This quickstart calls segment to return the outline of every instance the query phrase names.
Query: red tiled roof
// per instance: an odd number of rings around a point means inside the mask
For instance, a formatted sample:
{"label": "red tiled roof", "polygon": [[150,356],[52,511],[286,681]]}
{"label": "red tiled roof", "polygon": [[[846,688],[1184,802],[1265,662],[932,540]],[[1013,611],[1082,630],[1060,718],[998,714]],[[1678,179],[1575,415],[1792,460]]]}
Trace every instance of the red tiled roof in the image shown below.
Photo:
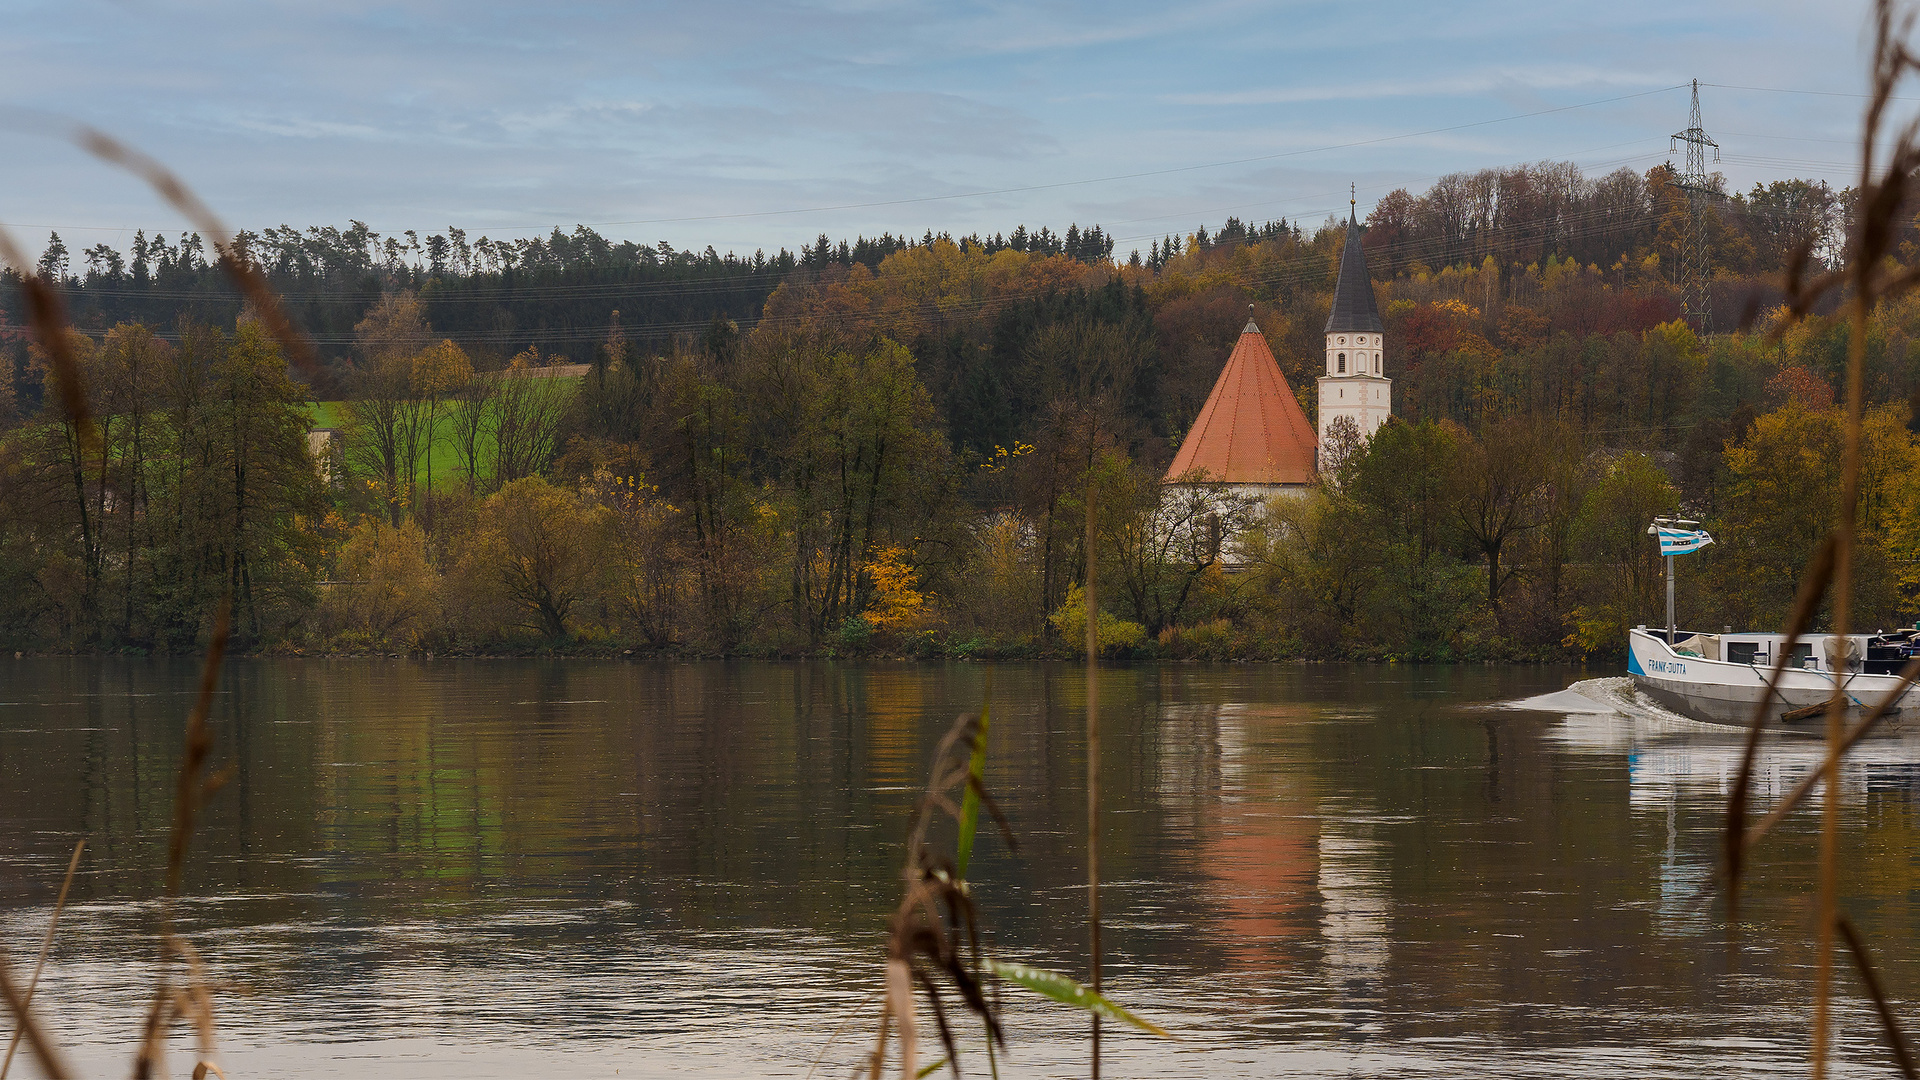
{"label": "red tiled roof", "polygon": [[1313,482],[1317,438],[1257,326],[1249,321],[1167,473],[1167,481],[1177,480],[1200,468],[1214,482],[1241,484],[1305,484]]}

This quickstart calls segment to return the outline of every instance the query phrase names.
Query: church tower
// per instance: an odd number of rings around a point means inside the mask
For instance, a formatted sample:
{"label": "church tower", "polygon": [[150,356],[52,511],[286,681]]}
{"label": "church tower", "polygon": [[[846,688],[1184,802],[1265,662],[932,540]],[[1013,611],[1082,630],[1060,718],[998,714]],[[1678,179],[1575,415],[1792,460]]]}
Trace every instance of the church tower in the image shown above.
{"label": "church tower", "polygon": [[1339,273],[1332,308],[1325,329],[1325,371],[1318,381],[1317,433],[1323,461],[1332,424],[1341,417],[1352,420],[1362,440],[1368,439],[1391,415],[1391,380],[1383,376],[1383,328],[1361,242],[1361,230],[1350,201],[1350,217],[1346,229]]}

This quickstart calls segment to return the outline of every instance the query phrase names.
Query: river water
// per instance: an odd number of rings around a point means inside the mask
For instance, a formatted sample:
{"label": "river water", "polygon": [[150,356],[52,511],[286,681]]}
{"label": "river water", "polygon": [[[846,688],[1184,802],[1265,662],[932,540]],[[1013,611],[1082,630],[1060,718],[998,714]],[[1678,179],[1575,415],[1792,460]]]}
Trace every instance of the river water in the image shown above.
{"label": "river water", "polygon": [[[1017,835],[1018,853],[983,832],[973,883],[996,954],[1084,975],[1084,675],[1066,666],[255,660],[229,664],[215,712],[217,763],[233,771],[196,833],[176,922],[217,979],[218,1057],[230,1077],[635,1077],[847,1075],[871,1043],[885,918],[898,898],[904,829],[934,746],[958,713],[994,703],[988,783]],[[1101,675],[1105,943],[1110,994],[1177,1033],[1173,1040],[1107,1027],[1105,1076],[1786,1076],[1804,1071],[1813,955],[1806,941],[1816,815],[1798,813],[1757,860],[1736,956],[1711,874],[1738,741],[1719,730],[1609,712],[1564,688],[1593,674],[1572,669],[1186,665],[1108,670]],[[152,991],[158,906],[182,731],[197,672],[189,661],[0,660],[0,933],[17,973],[32,959],[75,840],[89,841],[36,1006],[86,1074],[123,1073]],[[1920,995],[1915,922],[1918,753],[1880,743],[1846,773],[1845,900],[1901,1002]],[[1006,1077],[1085,1075],[1085,1021],[1009,988]],[[1886,1057],[1854,980],[1842,974],[1841,1074],[1887,1075]],[[1762,806],[1815,761],[1811,744],[1784,744],[1762,762]],[[192,1064],[183,1031],[168,1062],[179,1076]],[[962,1064],[986,1075],[974,1034]]]}

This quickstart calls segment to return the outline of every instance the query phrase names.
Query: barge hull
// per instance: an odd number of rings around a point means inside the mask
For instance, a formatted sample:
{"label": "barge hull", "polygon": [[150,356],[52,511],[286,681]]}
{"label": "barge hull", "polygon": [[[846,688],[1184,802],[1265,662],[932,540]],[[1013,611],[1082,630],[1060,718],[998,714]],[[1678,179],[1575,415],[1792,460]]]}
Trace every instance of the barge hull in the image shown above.
{"label": "barge hull", "polygon": [[[1855,723],[1899,684],[1892,675],[1831,673],[1811,668],[1788,668],[1781,673],[1779,684],[1769,693],[1765,683],[1772,669],[1677,653],[1668,645],[1663,636],[1636,629],[1630,632],[1629,671],[1637,688],[1665,708],[1692,719],[1708,723],[1747,727],[1761,701],[1768,701],[1762,722],[1769,731],[1823,735],[1825,712],[1821,709],[1788,721],[1787,716],[1825,704],[1831,696],[1836,675],[1843,681],[1848,698],[1846,722]],[[1879,724],[1882,730],[1899,731],[1920,704],[1919,685],[1908,689]]]}

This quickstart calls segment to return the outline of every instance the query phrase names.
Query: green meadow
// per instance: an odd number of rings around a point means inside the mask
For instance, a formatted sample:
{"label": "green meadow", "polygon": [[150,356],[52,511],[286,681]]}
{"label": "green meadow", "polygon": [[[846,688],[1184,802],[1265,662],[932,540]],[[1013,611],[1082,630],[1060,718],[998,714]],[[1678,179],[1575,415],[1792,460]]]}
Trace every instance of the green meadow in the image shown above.
{"label": "green meadow", "polygon": [[[464,487],[465,478],[458,446],[453,403],[445,402],[434,420],[431,455],[432,487],[437,490],[450,490],[454,487]],[[346,433],[350,427],[349,401],[308,401],[307,406],[313,428],[331,428]],[[476,449],[479,470],[483,476],[492,474],[496,449],[487,431],[483,430]],[[423,451],[415,471],[415,485],[426,489],[429,480],[427,454]]]}

